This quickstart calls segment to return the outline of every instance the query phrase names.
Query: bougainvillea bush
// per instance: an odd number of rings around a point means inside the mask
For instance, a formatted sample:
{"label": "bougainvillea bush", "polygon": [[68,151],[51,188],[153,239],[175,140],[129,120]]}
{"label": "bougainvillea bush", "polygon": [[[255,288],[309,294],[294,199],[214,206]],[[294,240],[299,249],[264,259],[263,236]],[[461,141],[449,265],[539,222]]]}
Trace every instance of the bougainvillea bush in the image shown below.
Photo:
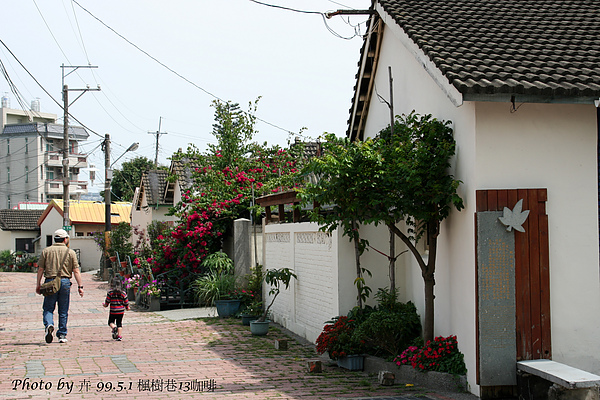
{"label": "bougainvillea bush", "polygon": [[179,218],[170,231],[162,232],[152,244],[152,256],[150,261],[154,275],[167,275],[179,287],[182,280],[189,283],[209,271],[201,264],[207,256],[221,250],[223,240],[231,230],[236,218],[249,218],[257,209],[252,198],[294,187],[300,180],[297,154],[299,149],[292,150],[266,146],[251,142],[254,132],[256,103],[246,112],[241,111],[237,104],[214,101],[215,121],[213,132],[219,144],[209,144],[207,152],[202,152],[192,145],[185,152],[177,152],[171,159],[183,166],[189,174],[190,187],[182,194],[181,200],[169,213]]}
{"label": "bougainvillea bush", "polygon": [[394,360],[398,366],[409,365],[420,371],[435,371],[463,375],[467,372],[464,360],[464,356],[458,349],[458,345],[456,336],[443,337],[439,336],[432,341],[427,341],[422,347],[410,346],[398,357]]}

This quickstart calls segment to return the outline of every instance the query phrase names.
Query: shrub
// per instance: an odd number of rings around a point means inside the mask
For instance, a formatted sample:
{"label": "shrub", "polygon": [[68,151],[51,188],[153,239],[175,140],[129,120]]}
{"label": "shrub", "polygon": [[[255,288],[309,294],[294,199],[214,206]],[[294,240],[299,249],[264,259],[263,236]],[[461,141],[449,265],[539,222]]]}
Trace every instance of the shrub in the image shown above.
{"label": "shrub", "polygon": [[370,313],[362,323],[357,328],[355,334],[359,339],[365,341],[371,349],[370,353],[378,354],[384,352],[392,356],[396,356],[401,350],[406,348],[415,338],[419,336],[421,328],[420,319],[415,306],[411,301],[407,303],[396,303],[393,308],[380,308]]}
{"label": "shrub", "polygon": [[398,357],[394,360],[398,366],[405,365],[410,365],[415,369],[422,371],[433,371],[444,372],[459,375],[465,375],[467,371],[464,361],[464,356],[458,349],[458,345],[456,336],[443,337],[439,336],[432,341],[427,341],[424,346],[419,347],[415,346],[410,346]]}

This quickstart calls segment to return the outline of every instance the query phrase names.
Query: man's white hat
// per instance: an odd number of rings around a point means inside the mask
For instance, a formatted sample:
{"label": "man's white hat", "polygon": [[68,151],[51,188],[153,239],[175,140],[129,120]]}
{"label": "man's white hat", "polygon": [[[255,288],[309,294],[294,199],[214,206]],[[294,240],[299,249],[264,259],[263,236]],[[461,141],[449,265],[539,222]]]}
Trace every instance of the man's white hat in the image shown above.
{"label": "man's white hat", "polygon": [[54,237],[57,238],[68,238],[69,236],[69,234],[63,229],[59,229],[54,232]]}

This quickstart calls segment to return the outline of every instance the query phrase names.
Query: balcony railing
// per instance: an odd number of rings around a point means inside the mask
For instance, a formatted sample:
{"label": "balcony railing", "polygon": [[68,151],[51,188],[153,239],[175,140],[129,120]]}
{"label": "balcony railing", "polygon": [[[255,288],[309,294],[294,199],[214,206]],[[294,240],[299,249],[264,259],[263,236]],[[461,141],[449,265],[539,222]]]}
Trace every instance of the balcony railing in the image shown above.
{"label": "balcony railing", "polygon": [[[51,151],[45,153],[45,164],[49,167],[62,167],[62,159],[63,161],[62,153],[57,151]],[[88,166],[87,159],[87,155],[83,154],[69,154],[69,168],[85,168]]]}
{"label": "balcony railing", "polygon": [[[63,183],[62,179],[47,179],[45,185],[45,190],[48,195],[63,195]],[[70,194],[71,196],[76,195],[88,194],[87,188],[88,182],[84,181],[71,180],[69,184]]]}

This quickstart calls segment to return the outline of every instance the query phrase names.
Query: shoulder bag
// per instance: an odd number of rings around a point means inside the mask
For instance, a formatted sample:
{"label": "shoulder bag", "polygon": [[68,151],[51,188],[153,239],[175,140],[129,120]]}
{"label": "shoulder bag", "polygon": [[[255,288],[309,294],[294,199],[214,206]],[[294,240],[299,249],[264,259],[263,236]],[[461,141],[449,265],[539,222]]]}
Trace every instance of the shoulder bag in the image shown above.
{"label": "shoulder bag", "polygon": [[51,281],[42,284],[40,288],[40,293],[45,296],[53,295],[59,291],[61,286],[61,270],[69,252],[69,249],[67,249],[61,263],[59,264],[57,276]]}

